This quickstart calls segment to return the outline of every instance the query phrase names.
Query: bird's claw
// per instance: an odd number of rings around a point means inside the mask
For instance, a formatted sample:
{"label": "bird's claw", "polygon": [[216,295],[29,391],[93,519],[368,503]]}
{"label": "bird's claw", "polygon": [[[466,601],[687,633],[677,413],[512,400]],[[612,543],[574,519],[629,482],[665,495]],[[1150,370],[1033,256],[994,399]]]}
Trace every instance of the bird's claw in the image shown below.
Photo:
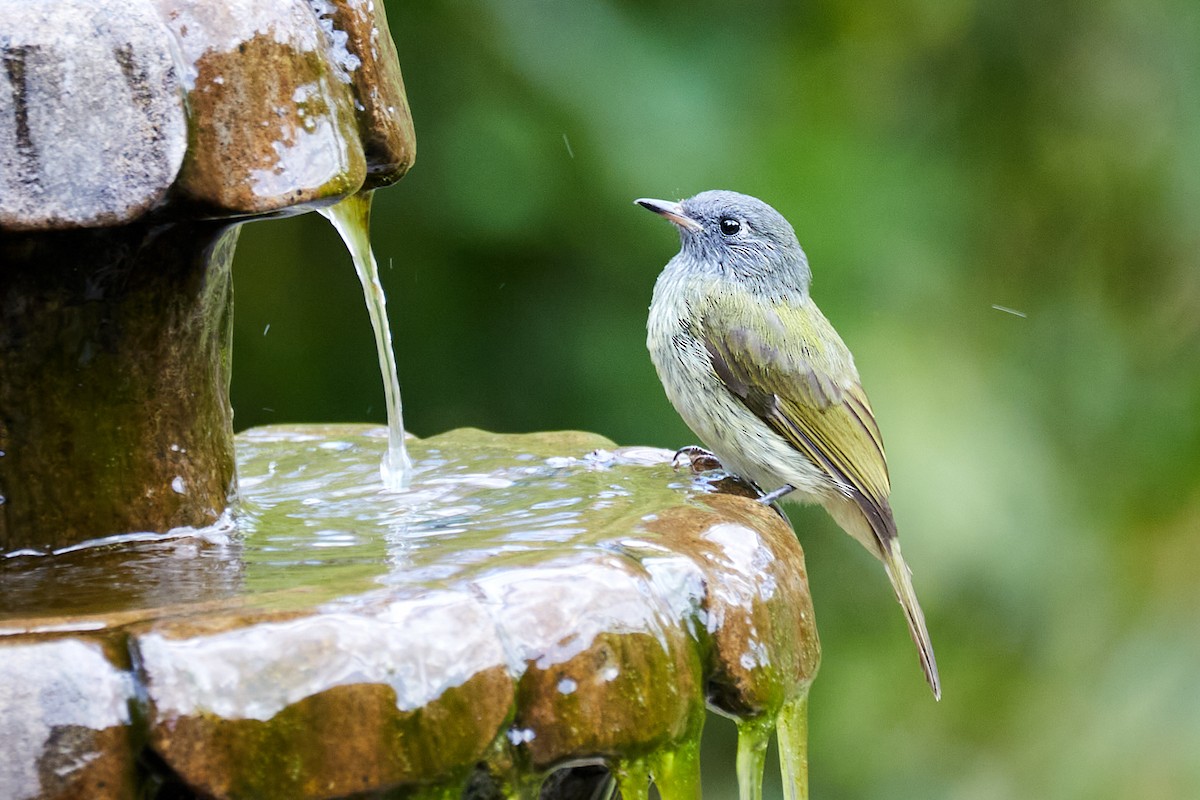
{"label": "bird's claw", "polygon": [[784,485],[772,491],[764,493],[757,498],[758,502],[766,506],[771,506],[796,489],[791,484],[784,484]]}
{"label": "bird's claw", "polygon": [[687,466],[694,474],[723,468],[722,464],[713,453],[698,446],[690,445],[677,450],[672,460],[672,466],[677,469]]}

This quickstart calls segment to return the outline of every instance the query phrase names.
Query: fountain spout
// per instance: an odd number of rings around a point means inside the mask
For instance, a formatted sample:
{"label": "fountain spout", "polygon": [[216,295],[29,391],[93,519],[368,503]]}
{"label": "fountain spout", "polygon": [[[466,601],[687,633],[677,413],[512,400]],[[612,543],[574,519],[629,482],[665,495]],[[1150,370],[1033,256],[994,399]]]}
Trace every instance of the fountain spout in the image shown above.
{"label": "fountain spout", "polygon": [[[232,414],[229,403],[230,264],[240,222],[311,209],[397,180],[411,166],[415,151],[412,122],[381,2],[264,3],[257,0],[63,0],[49,5],[0,0],[0,337],[0,552],[51,552],[106,535],[208,525],[223,513],[235,489]],[[82,20],[95,36],[76,36]]]}

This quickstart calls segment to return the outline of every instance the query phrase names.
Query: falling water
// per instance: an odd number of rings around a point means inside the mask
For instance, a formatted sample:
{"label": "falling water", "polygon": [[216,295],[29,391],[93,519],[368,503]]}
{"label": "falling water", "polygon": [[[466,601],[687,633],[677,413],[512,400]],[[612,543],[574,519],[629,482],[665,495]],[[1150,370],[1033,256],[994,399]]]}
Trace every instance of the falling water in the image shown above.
{"label": "falling water", "polygon": [[369,221],[373,192],[367,191],[347,197],[335,205],[318,210],[334,225],[351,254],[357,274],[362,285],[375,336],[381,371],[383,377],[389,434],[389,446],[379,468],[385,487],[392,490],[406,489],[411,479],[412,464],[406,449],[400,392],[391,335],[386,312],[386,300],[378,275],[378,268],[369,240]]}
{"label": "falling water", "polygon": [[808,774],[807,751],[808,728],[807,717],[807,697],[807,689],[804,694],[784,704],[778,719],[778,741],[785,800],[808,800]]}
{"label": "falling water", "polygon": [[637,758],[618,761],[613,770],[622,800],[649,800],[650,794],[650,777],[647,766],[643,760]]}
{"label": "falling water", "polygon": [[807,688],[802,694],[784,702],[776,717],[765,716],[738,721],[737,774],[739,789],[739,800],[762,800],[763,773],[768,744],[773,732],[777,735],[784,795],[787,800],[808,800],[807,729]]}
{"label": "falling water", "polygon": [[653,769],[654,783],[662,800],[702,800],[698,739],[685,741],[675,748],[665,750],[656,757]]}
{"label": "falling water", "polygon": [[738,737],[736,767],[739,790],[739,800],[761,800],[762,794],[763,773],[767,749],[774,725],[774,720],[759,718],[737,721]]}

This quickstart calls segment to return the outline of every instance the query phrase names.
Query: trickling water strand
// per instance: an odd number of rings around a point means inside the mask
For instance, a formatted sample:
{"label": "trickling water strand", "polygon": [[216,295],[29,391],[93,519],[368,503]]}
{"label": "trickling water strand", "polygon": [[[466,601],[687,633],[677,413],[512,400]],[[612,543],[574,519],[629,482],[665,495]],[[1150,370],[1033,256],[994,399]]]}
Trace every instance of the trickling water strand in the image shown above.
{"label": "trickling water strand", "polygon": [[622,800],[649,800],[650,794],[649,772],[645,763],[639,759],[621,760],[613,770],[617,780],[617,786]]}
{"label": "trickling water strand", "polygon": [[652,771],[655,785],[662,800],[702,800],[698,733],[697,738],[685,742],[676,748],[666,750],[656,756]]}
{"label": "trickling water strand", "polygon": [[808,800],[808,766],[807,757],[808,723],[807,711],[808,697],[806,689],[804,694],[785,703],[778,718],[778,738],[781,771],[783,782],[785,800]]}
{"label": "trickling water strand", "polygon": [[386,313],[386,300],[378,275],[378,268],[369,240],[369,221],[373,191],[367,191],[347,197],[333,206],[319,209],[320,213],[331,221],[349,250],[362,287],[374,331],[384,385],[389,434],[389,449],[379,467],[385,488],[398,491],[407,488],[411,478],[412,464],[406,449],[399,384],[389,325]]}
{"label": "trickling water strand", "polygon": [[773,730],[773,720],[761,718],[738,722],[737,769],[737,776],[739,788],[739,800],[761,800],[764,767],[768,743]]}

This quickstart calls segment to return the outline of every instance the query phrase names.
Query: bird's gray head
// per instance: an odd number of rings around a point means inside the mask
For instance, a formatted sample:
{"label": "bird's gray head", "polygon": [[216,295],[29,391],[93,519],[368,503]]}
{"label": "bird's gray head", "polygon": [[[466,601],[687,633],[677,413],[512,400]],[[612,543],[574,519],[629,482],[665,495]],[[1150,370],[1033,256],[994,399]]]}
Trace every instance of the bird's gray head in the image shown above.
{"label": "bird's gray head", "polygon": [[677,260],[687,270],[704,271],[752,284],[771,293],[782,290],[806,294],[812,279],[806,256],[799,244],[792,227],[782,215],[769,205],[754,197],[730,191],[709,190],[677,203],[651,199],[640,199],[635,202],[673,222],[680,229],[681,251]]}

